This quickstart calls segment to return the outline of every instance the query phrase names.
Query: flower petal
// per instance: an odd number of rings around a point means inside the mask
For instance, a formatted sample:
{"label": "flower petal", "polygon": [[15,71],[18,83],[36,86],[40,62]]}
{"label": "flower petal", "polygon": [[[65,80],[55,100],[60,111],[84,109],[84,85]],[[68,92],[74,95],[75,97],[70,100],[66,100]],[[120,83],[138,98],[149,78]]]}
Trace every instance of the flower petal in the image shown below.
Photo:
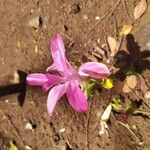
{"label": "flower petal", "polygon": [[29,85],[36,86],[43,86],[47,81],[48,83],[49,78],[48,80],[47,75],[40,73],[36,73],[34,74],[30,74],[26,77],[26,81]]}
{"label": "flower petal", "polygon": [[56,67],[58,71],[63,75],[67,75],[72,74],[72,71],[73,69],[69,63],[66,58],[65,51],[65,49],[62,38],[60,34],[56,34],[53,38],[51,44],[51,53],[53,58],[55,69]]}
{"label": "flower petal", "polygon": [[57,70],[54,64],[53,62],[53,64],[49,66],[46,70],[46,72],[50,72],[55,71]]}
{"label": "flower petal", "polygon": [[104,64],[96,62],[86,62],[88,63],[83,63],[85,64],[81,65],[78,72],[80,76],[89,76],[93,78],[105,78],[109,76],[110,74],[110,72],[107,66]]}
{"label": "flower petal", "polygon": [[66,93],[68,98],[68,100],[70,104],[76,111],[81,112],[86,112],[88,110],[88,106],[87,97],[84,93],[79,87],[78,83],[73,81],[69,83]]}
{"label": "flower petal", "polygon": [[50,91],[48,95],[47,105],[47,109],[50,116],[51,116],[55,108],[56,104],[60,98],[62,96],[63,96],[66,91],[67,85],[65,84],[60,84],[60,85],[53,87]]}
{"label": "flower petal", "polygon": [[64,77],[59,76],[51,74],[49,74],[47,73],[46,75],[49,80],[44,84],[42,88],[43,88],[44,91],[48,91],[52,86],[62,83],[64,81]]}

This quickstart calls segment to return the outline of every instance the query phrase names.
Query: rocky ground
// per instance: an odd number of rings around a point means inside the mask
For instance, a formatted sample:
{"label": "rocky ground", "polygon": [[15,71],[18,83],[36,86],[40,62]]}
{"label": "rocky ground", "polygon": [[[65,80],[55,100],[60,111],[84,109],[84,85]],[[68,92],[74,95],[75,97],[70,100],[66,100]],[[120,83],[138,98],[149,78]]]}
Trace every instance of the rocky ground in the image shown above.
{"label": "rocky ground", "polygon": [[[119,73],[119,76],[113,75],[114,81],[114,86],[112,90],[100,89],[95,90],[93,100],[90,101],[90,109],[88,113],[77,113],[69,106],[65,96],[59,102],[54,114],[51,118],[47,112],[46,107],[47,93],[45,93],[39,88],[27,86],[22,82],[25,78],[25,73],[44,72],[47,67],[52,63],[51,55],[49,49],[50,41],[53,35],[57,33],[62,33],[66,47],[68,59],[73,66],[78,66],[84,62],[91,60],[100,61],[100,58],[95,56],[92,52],[96,46],[101,46],[105,43],[108,36],[111,36],[117,39],[119,35],[118,34],[124,25],[135,23],[129,36],[123,38],[125,39],[128,37],[128,42],[131,42],[132,46],[125,47],[128,51],[126,57],[130,58],[129,62],[135,59],[136,72],[148,85],[150,80],[150,74],[149,70],[150,66],[149,60],[150,40],[150,9],[149,5],[143,16],[136,21],[133,15],[134,9],[139,0],[113,0],[109,1],[105,0],[82,0],[78,1],[70,0],[47,0],[43,1],[39,0],[33,0],[29,2],[28,0],[0,0],[0,57],[1,61],[0,70],[0,149],[5,150],[9,149],[10,141],[17,145],[18,149],[29,149],[30,146],[33,150],[45,150],[49,149],[54,150],[93,150],[148,150],[150,146],[149,138],[150,136],[150,121],[149,117],[150,107],[150,99],[144,97],[139,87],[141,83],[138,77],[138,86],[129,93],[123,93],[122,88],[125,81]],[[125,102],[135,101],[141,101],[141,105],[136,111],[146,112],[149,115],[133,114],[129,114],[127,122],[131,130],[119,122],[115,112],[112,113],[108,122],[108,135],[99,136],[100,124],[100,115],[108,105],[112,98],[116,94],[121,95]],[[22,80],[18,80],[18,70],[20,70],[19,74],[22,78]],[[145,55],[143,58],[143,51],[147,51]],[[120,64],[124,64],[123,59]]]}

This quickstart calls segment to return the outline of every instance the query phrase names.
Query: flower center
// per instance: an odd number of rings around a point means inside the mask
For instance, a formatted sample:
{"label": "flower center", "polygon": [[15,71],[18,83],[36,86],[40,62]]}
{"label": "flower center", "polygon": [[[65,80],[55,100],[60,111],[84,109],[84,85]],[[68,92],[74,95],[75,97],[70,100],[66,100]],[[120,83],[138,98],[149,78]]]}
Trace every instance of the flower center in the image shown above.
{"label": "flower center", "polygon": [[72,74],[67,76],[65,80],[68,81],[75,80],[79,82],[81,81],[81,78],[76,71],[72,73]]}

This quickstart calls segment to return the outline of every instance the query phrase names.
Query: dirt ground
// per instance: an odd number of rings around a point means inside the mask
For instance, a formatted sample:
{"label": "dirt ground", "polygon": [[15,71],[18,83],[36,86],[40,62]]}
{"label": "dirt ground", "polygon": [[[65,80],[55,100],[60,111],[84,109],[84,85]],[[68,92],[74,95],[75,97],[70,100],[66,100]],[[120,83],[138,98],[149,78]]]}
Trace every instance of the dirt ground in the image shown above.
{"label": "dirt ground", "polygon": [[[0,69],[0,149],[5,150],[9,149],[9,142],[14,141],[19,149],[24,150],[26,145],[31,146],[33,150],[88,150],[150,150],[150,119],[146,117],[135,115],[129,116],[128,121],[134,132],[141,141],[140,144],[136,142],[137,139],[124,127],[118,123],[112,115],[109,122],[109,136],[99,136],[99,120],[98,113],[102,113],[107,106],[112,96],[116,94],[122,94],[126,100],[134,99],[134,95],[122,93],[121,88],[123,81],[115,80],[115,87],[111,90],[104,89],[95,91],[93,100],[90,103],[90,109],[88,113],[77,113],[69,106],[65,96],[59,101],[52,117],[48,115],[46,108],[47,93],[44,93],[41,88],[27,86],[25,98],[23,106],[21,108],[18,98],[19,93],[15,92],[18,86],[10,87],[13,81],[14,72],[20,70],[26,73],[43,72],[52,62],[49,47],[51,38],[54,34],[59,32],[63,33],[64,40],[67,50],[67,56],[72,65],[79,66],[82,62],[86,62],[93,56],[87,55],[93,48],[99,38],[98,46],[104,43],[107,36],[117,37],[117,34],[124,24],[131,23],[134,21],[133,14],[134,7],[138,2],[138,0],[110,0],[112,1],[104,0],[54,0],[33,0],[29,2],[29,0],[0,0],[0,62],[1,60]],[[140,51],[150,50],[150,5],[143,17],[136,22],[132,32],[131,33],[140,47]],[[137,68],[146,67],[140,73],[146,81],[150,81],[149,67],[145,65],[143,66],[137,66]],[[38,16],[39,25],[33,27],[30,21]],[[33,131],[25,129],[25,125],[30,122],[33,126]],[[144,102],[150,106],[150,100]],[[108,12],[116,6],[115,11]],[[147,112],[142,104],[141,109]],[[95,25],[101,18],[102,20],[99,24]],[[109,12],[109,13],[104,19],[103,17]],[[71,41],[75,43],[70,46]],[[11,95],[10,88],[13,89]],[[65,132],[61,132],[65,127]],[[4,92],[4,86],[7,92]]]}

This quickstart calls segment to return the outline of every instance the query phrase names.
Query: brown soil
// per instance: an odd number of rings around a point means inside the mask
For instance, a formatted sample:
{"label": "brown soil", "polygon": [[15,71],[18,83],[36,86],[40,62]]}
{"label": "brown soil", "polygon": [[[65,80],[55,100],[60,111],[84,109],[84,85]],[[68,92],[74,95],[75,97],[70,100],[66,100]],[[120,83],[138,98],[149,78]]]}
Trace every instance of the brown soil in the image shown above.
{"label": "brown soil", "polygon": [[[0,70],[0,91],[5,86],[10,85],[13,78],[13,75],[18,69],[27,73],[32,72],[44,72],[45,70],[52,62],[49,49],[50,40],[54,34],[60,32],[64,33],[64,39],[67,50],[68,60],[74,65],[78,65],[82,62],[86,62],[92,56],[86,54],[93,48],[93,44],[100,38],[100,45],[104,43],[107,36],[112,36],[116,37],[118,32],[124,24],[130,23],[134,20],[133,15],[134,5],[137,4],[138,0],[121,0],[113,13],[109,13],[98,25],[93,28],[97,21],[94,17],[99,16],[100,20],[110,9],[116,5],[117,0],[82,0],[78,1],[70,0],[43,0],[33,0],[29,2],[28,0],[0,0],[0,17],[1,21],[0,26],[0,57],[1,61]],[[136,138],[125,128],[121,125],[117,123],[116,119],[112,115],[109,125],[109,138],[105,135],[101,137],[99,135],[99,119],[96,114],[104,111],[112,96],[121,92],[122,81],[116,81],[114,89],[110,90],[95,91],[93,100],[90,103],[90,112],[88,114],[77,113],[72,110],[68,104],[66,97],[62,98],[58,104],[53,116],[51,118],[47,113],[46,107],[47,93],[43,92],[40,88],[31,87],[27,87],[25,100],[22,108],[19,104],[18,99],[18,93],[12,95],[0,96],[0,149],[7,150],[9,146],[9,140],[14,141],[19,149],[23,150],[26,145],[30,146],[35,150],[63,150],[67,149],[80,150],[84,150],[88,149],[93,150],[148,150],[150,146],[149,138],[150,134],[149,118],[141,116],[129,116],[128,122],[131,127],[136,126],[137,128],[133,130],[139,138],[144,142],[140,145],[136,143]],[[144,47],[144,50],[150,50],[145,48],[146,42],[150,41],[148,30],[144,31],[141,29],[150,27],[150,6],[147,11],[141,19],[137,22],[132,34],[134,35],[136,40]],[[40,24],[37,30],[28,26],[28,21],[35,17],[40,17]],[[34,131],[26,130],[25,126],[28,121],[34,125]],[[149,71],[146,67],[141,73],[149,81]],[[122,94],[126,100],[133,99],[133,95]],[[59,132],[63,127],[67,130],[62,133]],[[71,46],[68,45],[72,42],[72,38],[75,43]],[[147,99],[146,103],[150,106],[150,103]],[[147,36],[143,34],[147,32]]]}

